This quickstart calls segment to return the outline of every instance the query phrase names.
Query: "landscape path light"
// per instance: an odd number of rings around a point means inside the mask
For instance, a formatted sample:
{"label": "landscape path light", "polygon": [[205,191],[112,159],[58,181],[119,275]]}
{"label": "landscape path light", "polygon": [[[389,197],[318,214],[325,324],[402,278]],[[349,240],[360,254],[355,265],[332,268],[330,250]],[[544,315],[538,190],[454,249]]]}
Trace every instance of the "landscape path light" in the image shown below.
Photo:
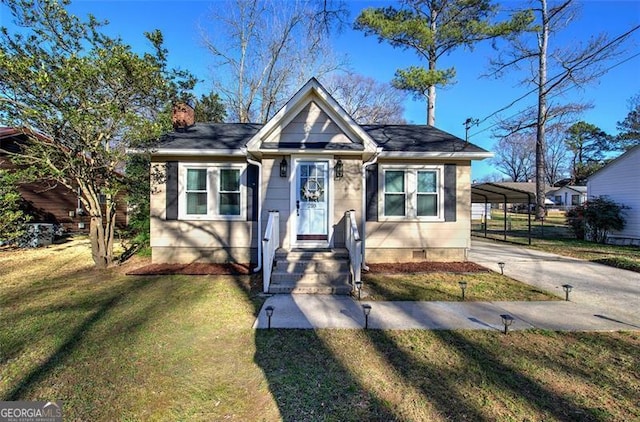
{"label": "landscape path light", "polygon": [[274,307],[270,305],[265,308],[265,310],[268,320],[268,328],[270,331],[271,327],[271,318],[273,314],[274,310]]}
{"label": "landscape path light", "polygon": [[365,329],[368,329],[368,323],[369,315],[371,311],[372,307],[368,304],[364,304],[363,306],[362,304],[363,311],[365,318]]}
{"label": "landscape path light", "polygon": [[505,262],[498,262],[498,266],[500,267],[501,275],[504,275],[504,272]]}
{"label": "landscape path light", "polygon": [[355,282],[355,286],[358,293],[358,300],[361,300],[361,296],[362,284],[363,284],[361,280],[359,280]]}
{"label": "landscape path light", "polygon": [[569,293],[572,291],[573,287],[573,286],[569,284],[566,284],[562,285],[563,289],[565,292],[565,300],[568,301],[569,301]]}
{"label": "landscape path light", "polygon": [[502,322],[504,326],[504,334],[508,334],[509,325],[510,326],[513,324],[514,320],[514,319],[511,315],[507,314],[500,315]]}
{"label": "landscape path light", "polygon": [[462,301],[466,300],[465,299],[465,291],[467,287],[467,281],[463,280],[462,280],[458,283],[461,289],[462,293]]}

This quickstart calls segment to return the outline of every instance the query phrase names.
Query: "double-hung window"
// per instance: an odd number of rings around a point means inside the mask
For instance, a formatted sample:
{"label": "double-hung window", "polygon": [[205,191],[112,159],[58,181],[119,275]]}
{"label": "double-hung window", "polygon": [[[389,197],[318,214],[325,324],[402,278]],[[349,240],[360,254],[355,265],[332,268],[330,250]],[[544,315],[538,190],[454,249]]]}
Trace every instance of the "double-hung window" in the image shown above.
{"label": "double-hung window", "polygon": [[380,207],[380,214],[383,219],[403,220],[424,220],[441,221],[443,217],[443,203],[442,170],[441,166],[432,166],[418,165],[414,166],[398,165],[381,165],[381,186],[379,186],[382,195]]}
{"label": "double-hung window", "polygon": [[243,195],[244,189],[245,166],[240,164],[228,164],[180,163],[180,176],[179,219],[217,219],[226,220],[243,219],[245,216]]}

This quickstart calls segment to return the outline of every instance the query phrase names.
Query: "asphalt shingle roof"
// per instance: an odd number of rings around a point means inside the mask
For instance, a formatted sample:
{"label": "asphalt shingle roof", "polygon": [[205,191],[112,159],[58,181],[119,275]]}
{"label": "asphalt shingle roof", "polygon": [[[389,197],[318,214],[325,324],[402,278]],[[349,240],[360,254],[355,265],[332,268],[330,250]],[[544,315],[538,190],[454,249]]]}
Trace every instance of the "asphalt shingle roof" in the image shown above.
{"label": "asphalt shingle roof", "polygon": [[[433,127],[425,125],[361,125],[362,129],[385,151],[412,152],[486,152],[486,150],[465,141],[453,135]],[[199,123],[183,131],[167,133],[161,140],[158,149],[238,149],[245,146],[251,137],[259,131],[262,125],[251,123]],[[331,149],[342,149],[359,150],[363,146],[359,144],[326,145],[322,146]],[[297,148],[304,144],[288,143],[286,145],[280,144],[279,147]],[[274,148],[278,144],[264,144],[265,148]]]}

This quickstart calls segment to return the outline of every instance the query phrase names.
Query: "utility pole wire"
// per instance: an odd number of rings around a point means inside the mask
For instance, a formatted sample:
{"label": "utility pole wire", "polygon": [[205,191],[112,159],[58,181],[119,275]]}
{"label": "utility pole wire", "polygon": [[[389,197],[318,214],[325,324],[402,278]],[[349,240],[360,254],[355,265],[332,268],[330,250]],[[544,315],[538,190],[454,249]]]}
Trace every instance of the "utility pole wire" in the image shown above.
{"label": "utility pole wire", "polygon": [[[640,25],[638,25],[617,37],[595,52],[577,62],[573,67],[576,67],[583,62],[591,58],[618,42],[627,37],[632,33],[640,29]],[[517,103],[532,94],[538,92],[538,87],[535,87],[505,106],[491,113],[478,121],[477,126],[483,123],[495,115],[512,107]],[[633,59],[640,56],[640,52],[633,55],[611,66],[596,74],[595,78],[602,76],[612,69]],[[497,122],[485,128],[467,136],[470,138],[486,131],[497,125]],[[566,72],[562,72],[547,80],[545,87],[549,85],[552,82],[566,74]],[[579,85],[575,84],[550,96],[553,98],[566,92],[574,88]],[[514,117],[521,113],[515,113],[510,117]]]}

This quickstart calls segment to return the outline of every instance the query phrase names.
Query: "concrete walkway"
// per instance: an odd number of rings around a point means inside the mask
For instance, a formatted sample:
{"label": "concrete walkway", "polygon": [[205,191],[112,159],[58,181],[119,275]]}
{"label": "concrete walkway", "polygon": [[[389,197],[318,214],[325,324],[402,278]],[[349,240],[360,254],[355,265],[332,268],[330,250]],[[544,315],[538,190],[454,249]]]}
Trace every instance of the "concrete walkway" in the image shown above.
{"label": "concrete walkway", "polygon": [[511,330],[537,328],[564,331],[587,331],[640,330],[640,274],[496,242],[473,240],[470,260],[499,272],[498,262],[505,262],[504,274],[565,298],[561,284],[571,284],[575,287],[570,296],[570,301],[544,302],[405,302],[357,301],[345,296],[313,295],[276,295],[268,298],[254,324],[254,328],[267,328],[268,321],[264,310],[265,306],[274,306],[274,313],[271,319],[271,328],[311,329],[334,328],[356,329],[365,327],[365,319],[362,308],[365,303],[372,307],[367,326],[372,329],[470,329],[503,330],[500,314],[509,314],[515,318]]}

